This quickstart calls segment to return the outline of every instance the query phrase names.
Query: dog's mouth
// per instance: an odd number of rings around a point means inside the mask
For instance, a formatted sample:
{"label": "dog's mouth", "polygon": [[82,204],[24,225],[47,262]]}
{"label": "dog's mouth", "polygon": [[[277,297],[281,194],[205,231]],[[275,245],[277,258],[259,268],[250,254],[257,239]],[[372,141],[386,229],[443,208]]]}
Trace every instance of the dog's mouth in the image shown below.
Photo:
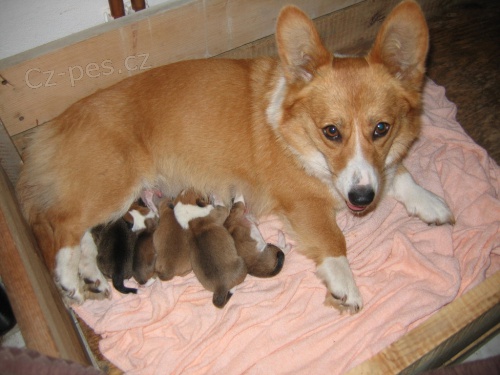
{"label": "dog's mouth", "polygon": [[368,206],[355,205],[351,203],[348,201],[346,201],[346,204],[349,209],[353,212],[356,213],[360,213],[366,210]]}

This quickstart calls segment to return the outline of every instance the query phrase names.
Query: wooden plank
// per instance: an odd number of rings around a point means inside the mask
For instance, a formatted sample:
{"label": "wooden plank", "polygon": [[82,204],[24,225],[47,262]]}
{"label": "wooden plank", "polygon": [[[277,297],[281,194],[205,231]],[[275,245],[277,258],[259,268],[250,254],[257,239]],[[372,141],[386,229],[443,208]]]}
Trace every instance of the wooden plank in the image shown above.
{"label": "wooden plank", "polygon": [[21,167],[21,158],[14,144],[2,122],[0,120],[0,163],[7,175],[13,185],[15,185],[17,182]]}
{"label": "wooden plank", "polygon": [[3,168],[0,168],[0,259],[0,273],[15,315],[27,347],[49,356],[67,359],[86,365],[90,363],[68,311],[64,305],[48,272],[36,249],[35,240],[22,216],[15,199],[13,188],[8,180]]}
{"label": "wooden plank", "polygon": [[464,295],[443,308],[423,323],[371,358],[348,372],[349,375],[368,374],[382,374],[417,373],[429,368],[437,367],[444,363],[464,347],[473,342],[500,322],[500,272],[498,272]]}
{"label": "wooden plank", "polygon": [[[27,58],[14,57],[0,61],[0,117],[11,136],[53,119],[72,103],[100,89],[111,85],[128,76],[134,75],[147,69],[180,60],[213,56],[266,36],[273,33],[276,17],[281,7],[286,4],[288,0],[191,0],[169,4],[150,10],[147,18],[142,11],[137,14],[138,20],[134,22],[126,21],[116,23],[117,27],[113,29],[105,25],[106,32],[99,34],[99,27],[83,33],[91,36],[84,40],[79,35],[70,37],[63,48],[61,42],[37,49],[33,52],[22,55]],[[318,16],[338,10],[363,0],[295,0],[296,4],[313,16]]]}

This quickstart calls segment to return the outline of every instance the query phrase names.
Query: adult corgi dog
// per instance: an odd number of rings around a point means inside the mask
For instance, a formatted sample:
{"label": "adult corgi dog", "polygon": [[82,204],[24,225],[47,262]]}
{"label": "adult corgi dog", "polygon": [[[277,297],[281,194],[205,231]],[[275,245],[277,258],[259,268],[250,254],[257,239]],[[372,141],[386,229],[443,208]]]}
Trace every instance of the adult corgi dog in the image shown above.
{"label": "adult corgi dog", "polygon": [[299,250],[317,264],[317,273],[338,307],[354,312],[362,308],[363,302],[346,257],[346,241],[335,220],[337,210],[347,209],[358,215],[374,209],[383,194],[390,194],[403,203],[410,214],[419,216],[424,222],[439,224],[453,222],[453,216],[443,199],[417,185],[401,161],[419,134],[422,90],[428,44],[428,29],[421,8],[413,1],[404,1],[391,12],[382,24],[371,50],[363,57],[334,57],[323,45],[312,21],[298,8],[289,5],[280,12],[276,25],[277,58],[266,57],[247,60],[212,59],[184,61],[153,69],[129,78],[80,100],[48,124],[39,128],[24,155],[24,164],[17,187],[24,214],[31,225],[45,259],[62,291],[79,303],[84,297],[74,277],[62,277],[59,270],[67,268],[64,275],[78,272],[74,257],[78,257],[80,240],[88,228],[121,217],[143,189],[158,186],[165,196],[177,196],[182,189],[190,187],[207,194],[217,194],[228,207],[236,190],[245,197],[248,209],[254,216],[272,213],[279,215],[294,234]]}

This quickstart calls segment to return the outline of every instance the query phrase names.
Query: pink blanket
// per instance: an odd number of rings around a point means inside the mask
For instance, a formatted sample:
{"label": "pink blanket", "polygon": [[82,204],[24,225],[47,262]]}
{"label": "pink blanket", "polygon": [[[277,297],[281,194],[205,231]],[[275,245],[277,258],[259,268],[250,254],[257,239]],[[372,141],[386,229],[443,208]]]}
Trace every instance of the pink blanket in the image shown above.
{"label": "pink blanket", "polygon": [[[444,89],[429,81],[425,87],[422,137],[414,146],[405,164],[422,186],[445,198],[456,217],[456,226],[428,226],[416,218],[409,217],[402,205],[391,198],[385,198],[374,212],[360,219],[344,211],[338,215],[338,223],[346,235],[349,260],[365,303],[364,309],[357,315],[340,315],[336,310],[323,306],[325,288],[316,277],[314,265],[294,248],[287,254],[284,268],[280,274],[270,279],[259,279],[248,276],[224,309],[218,310],[211,303],[211,293],[203,289],[192,273],[168,282],[156,282],[136,295],[124,295],[114,292],[111,301],[89,301],[74,309],[102,338],[99,349],[112,362],[129,374],[279,374],[342,373],[374,355],[444,306],[500,269],[500,169],[487,153],[470,139],[455,120],[456,107],[446,99]],[[272,218],[261,219],[260,229],[270,241],[276,241],[280,223]]]}

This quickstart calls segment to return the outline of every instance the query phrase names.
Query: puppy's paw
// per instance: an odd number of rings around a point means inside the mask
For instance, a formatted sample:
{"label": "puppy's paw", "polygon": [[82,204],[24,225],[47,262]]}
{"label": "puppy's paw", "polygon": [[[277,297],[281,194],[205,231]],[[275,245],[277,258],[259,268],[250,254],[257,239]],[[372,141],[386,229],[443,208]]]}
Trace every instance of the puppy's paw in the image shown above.
{"label": "puppy's paw", "polygon": [[324,260],[322,264],[318,267],[317,272],[318,277],[326,284],[328,291],[325,301],[325,305],[337,308],[342,312],[347,311],[351,313],[357,313],[362,309],[363,305],[362,298],[355,283],[351,269],[345,256],[338,257],[329,257]]}
{"label": "puppy's paw", "polygon": [[147,280],[147,282],[141,285],[138,286],[141,288],[145,288],[149,287],[155,283],[157,279],[156,277],[157,276],[153,277]]}
{"label": "puppy's paw", "polygon": [[413,216],[418,216],[423,221],[428,224],[434,224],[439,225],[449,223],[454,224],[455,220],[453,214],[444,200],[433,193],[425,189],[420,187],[420,189],[416,189],[413,193],[408,195],[403,203],[404,203],[408,213]]}

